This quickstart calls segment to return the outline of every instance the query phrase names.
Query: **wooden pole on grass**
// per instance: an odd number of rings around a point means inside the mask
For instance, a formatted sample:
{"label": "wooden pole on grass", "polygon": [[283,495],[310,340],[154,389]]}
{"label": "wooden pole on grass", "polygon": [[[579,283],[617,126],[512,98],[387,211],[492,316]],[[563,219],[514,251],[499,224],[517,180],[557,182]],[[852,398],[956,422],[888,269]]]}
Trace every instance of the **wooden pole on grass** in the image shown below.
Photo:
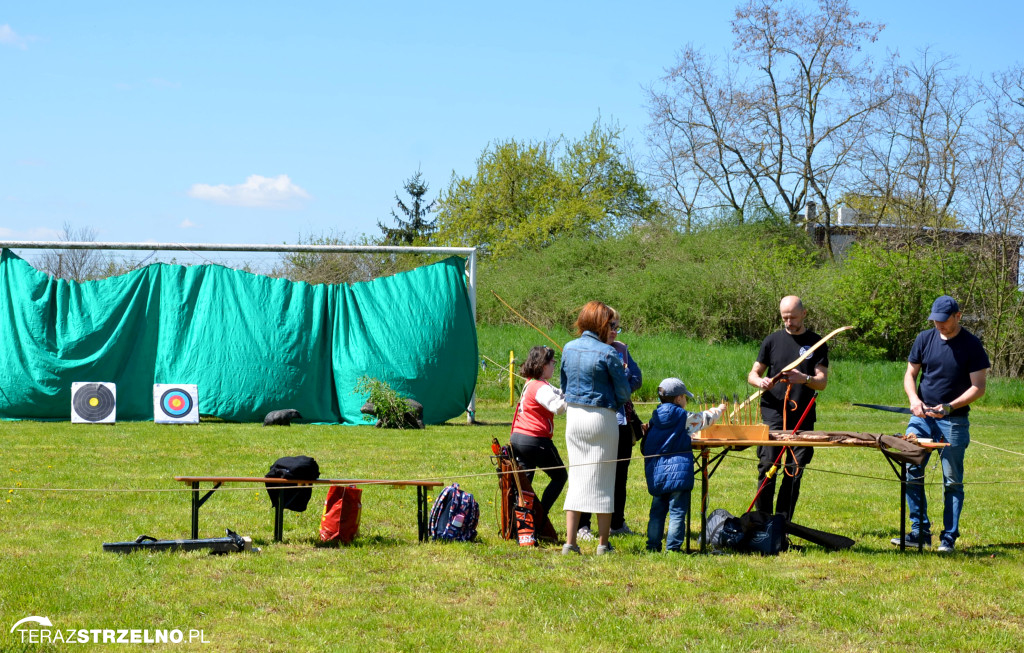
{"label": "wooden pole on grass", "polygon": [[514,350],[510,350],[509,357],[509,373],[510,395],[510,401],[509,405],[510,407],[515,405],[515,389],[514,378],[515,374],[514,369]]}

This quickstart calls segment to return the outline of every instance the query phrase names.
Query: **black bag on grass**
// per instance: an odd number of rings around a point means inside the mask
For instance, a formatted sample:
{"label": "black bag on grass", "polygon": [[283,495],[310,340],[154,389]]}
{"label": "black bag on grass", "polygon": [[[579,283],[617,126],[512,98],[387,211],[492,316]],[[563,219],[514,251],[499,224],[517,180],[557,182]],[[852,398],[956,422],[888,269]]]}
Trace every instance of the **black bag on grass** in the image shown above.
{"label": "black bag on grass", "polygon": [[776,555],[786,549],[786,520],[783,514],[772,514],[760,511],[751,511],[737,518],[723,509],[717,509],[709,516],[707,525],[708,541],[714,547],[745,553],[757,553],[763,555]]}
{"label": "black bag on grass", "polygon": [[[312,458],[307,456],[281,457],[273,463],[266,475],[269,478],[279,478],[293,480],[317,480],[320,475],[318,463]],[[312,488],[307,486],[299,488],[284,484],[268,484],[267,489],[273,507],[277,508],[279,501],[283,502],[284,509],[299,512],[305,511],[312,494]]]}
{"label": "black bag on grass", "polygon": [[749,511],[739,518],[741,527],[745,535],[744,544],[750,553],[758,553],[762,555],[776,555],[787,548],[786,533],[786,516],[780,513],[772,514],[761,511]]}

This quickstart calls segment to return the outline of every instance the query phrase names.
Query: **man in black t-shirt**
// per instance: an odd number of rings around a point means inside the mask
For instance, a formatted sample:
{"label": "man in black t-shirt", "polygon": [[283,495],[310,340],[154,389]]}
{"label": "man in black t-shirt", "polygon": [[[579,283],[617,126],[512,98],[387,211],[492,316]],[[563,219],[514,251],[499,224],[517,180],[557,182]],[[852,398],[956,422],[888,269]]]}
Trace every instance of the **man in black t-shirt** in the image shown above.
{"label": "man in black t-shirt", "polygon": [[[794,362],[822,338],[804,325],[807,312],[798,296],[787,296],[780,301],[780,312],[784,328],[769,335],[762,343],[756,360],[748,376],[748,384],[763,390],[760,404],[762,419],[772,430],[791,430],[795,427],[817,391],[824,390],[828,379],[828,349],[825,343],[793,369],[785,372],[780,371]],[[755,504],[757,510],[784,513],[791,518],[798,498],[802,472],[813,456],[813,447],[796,447],[782,460],[776,476],[783,476],[775,511],[773,505],[776,477],[764,478],[781,451],[780,447],[758,446],[758,489],[764,484]],[[800,427],[801,431],[812,430],[815,422],[815,407],[811,406]]]}
{"label": "man in black t-shirt", "polygon": [[[970,442],[969,427],[969,405],[985,394],[986,376],[990,361],[979,339],[960,325],[961,313],[958,303],[951,296],[945,295],[935,300],[928,318],[935,327],[918,334],[909,355],[904,384],[912,415],[906,433],[947,443],[940,451],[944,490],[943,528],[938,549],[939,553],[953,553],[959,533],[959,523],[964,497],[963,483],[965,451]],[[924,473],[928,457],[919,465],[906,464],[907,486],[906,499],[912,528],[904,543],[911,546],[931,545],[931,533],[924,487]],[[891,539],[894,546],[901,543],[899,537]]]}

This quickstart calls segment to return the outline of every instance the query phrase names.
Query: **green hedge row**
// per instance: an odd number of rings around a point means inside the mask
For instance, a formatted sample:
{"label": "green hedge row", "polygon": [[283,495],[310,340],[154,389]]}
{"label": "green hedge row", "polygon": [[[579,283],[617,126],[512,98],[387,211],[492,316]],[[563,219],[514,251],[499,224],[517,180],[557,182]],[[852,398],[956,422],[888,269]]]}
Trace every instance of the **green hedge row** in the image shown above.
{"label": "green hedge row", "polygon": [[[489,325],[514,324],[519,320],[488,292],[494,290],[531,321],[542,327],[558,326],[570,330],[581,305],[591,299],[599,299],[619,309],[626,330],[644,334],[672,333],[707,342],[757,342],[780,325],[777,303],[786,294],[800,294],[809,310],[808,325],[823,334],[839,326],[852,325],[856,328],[832,348],[839,355],[866,360],[904,360],[916,334],[930,325],[926,319],[932,299],[947,292],[962,300],[986,293],[967,253],[924,247],[895,248],[883,243],[854,245],[841,262],[832,261],[802,230],[777,221],[743,225],[710,227],[685,236],[670,230],[647,229],[610,239],[563,239],[544,249],[526,251],[513,258],[482,261],[479,266],[478,321]],[[1024,345],[1024,325],[1019,320],[986,341],[987,316],[976,312],[969,301],[964,303],[964,324],[985,339],[997,373],[1020,376],[1012,355]],[[1021,304],[1020,291],[1011,288],[1009,301]]]}

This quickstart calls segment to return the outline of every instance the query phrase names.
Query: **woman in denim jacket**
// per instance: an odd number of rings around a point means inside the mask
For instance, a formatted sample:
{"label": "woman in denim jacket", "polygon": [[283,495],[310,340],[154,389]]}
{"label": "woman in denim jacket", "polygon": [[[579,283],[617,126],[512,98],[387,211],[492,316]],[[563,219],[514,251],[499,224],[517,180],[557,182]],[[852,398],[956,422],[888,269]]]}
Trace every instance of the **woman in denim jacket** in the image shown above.
{"label": "woman in denim jacket", "polygon": [[[610,533],[612,536],[634,534],[625,522],[624,510],[626,505],[628,472],[634,443],[632,428],[629,426],[624,405],[617,410],[617,419],[619,426],[619,439],[616,457],[619,461],[616,465],[615,494]],[[618,351],[623,363],[631,391],[636,392],[642,385],[642,371],[630,354],[626,344],[617,339],[619,328],[611,329],[606,342]],[[591,531],[592,522],[590,513],[584,512],[581,516],[576,540],[588,541],[596,539]],[[613,313],[613,321],[618,328],[620,317],[614,307],[609,307]]]}
{"label": "woman in denim jacket", "polygon": [[619,434],[616,412],[630,398],[630,388],[620,355],[608,342],[610,333],[619,327],[611,309],[600,301],[591,301],[583,307],[576,322],[580,337],[565,346],[561,359],[560,380],[567,404],[566,440],[569,463],[568,489],[565,501],[567,531],[563,554],[580,551],[576,541],[581,512],[591,512],[597,515],[599,536],[598,555],[610,552],[612,548],[608,542],[614,499],[616,466],[614,462],[617,453]]}

